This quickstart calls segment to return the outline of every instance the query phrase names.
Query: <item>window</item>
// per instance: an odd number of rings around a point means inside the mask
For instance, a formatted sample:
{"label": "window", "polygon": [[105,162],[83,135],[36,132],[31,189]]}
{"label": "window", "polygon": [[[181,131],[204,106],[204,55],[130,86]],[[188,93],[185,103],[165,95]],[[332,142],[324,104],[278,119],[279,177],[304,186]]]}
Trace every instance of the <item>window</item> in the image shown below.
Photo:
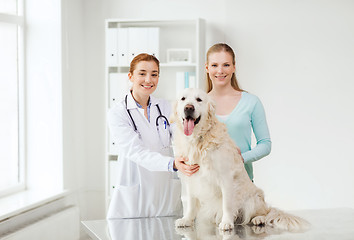
{"label": "window", "polygon": [[0,3],[0,91],[0,196],[19,190],[24,188],[24,158],[23,153],[24,143],[24,133],[23,128],[24,122],[23,89],[23,63],[24,57],[23,44],[24,40],[23,33],[23,29],[22,2],[15,0],[1,0]]}

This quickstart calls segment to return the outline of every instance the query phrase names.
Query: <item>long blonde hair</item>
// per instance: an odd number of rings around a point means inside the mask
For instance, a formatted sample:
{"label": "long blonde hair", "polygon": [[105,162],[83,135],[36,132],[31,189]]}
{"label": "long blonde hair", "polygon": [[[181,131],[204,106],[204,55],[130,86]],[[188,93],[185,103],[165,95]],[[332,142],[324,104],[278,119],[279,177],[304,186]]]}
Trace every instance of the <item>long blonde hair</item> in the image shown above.
{"label": "long blonde hair", "polygon": [[[231,47],[224,43],[217,43],[210,47],[207,53],[206,60],[207,58],[207,65],[208,63],[210,54],[223,51],[229,53],[232,57],[233,61],[232,61],[234,66],[236,64],[234,51],[233,50]],[[234,72],[231,79],[231,85],[235,90],[240,91],[244,91],[244,90],[240,88],[238,82],[236,78],[235,72]],[[209,73],[206,73],[207,87],[207,92],[209,93],[212,89],[212,82],[210,78]]]}

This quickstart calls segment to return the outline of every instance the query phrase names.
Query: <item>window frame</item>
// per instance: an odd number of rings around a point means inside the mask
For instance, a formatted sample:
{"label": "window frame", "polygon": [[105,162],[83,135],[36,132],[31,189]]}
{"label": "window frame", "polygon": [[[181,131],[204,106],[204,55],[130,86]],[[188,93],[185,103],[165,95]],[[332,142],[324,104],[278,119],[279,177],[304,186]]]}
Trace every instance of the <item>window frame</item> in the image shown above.
{"label": "window frame", "polygon": [[18,192],[22,191],[26,189],[26,164],[25,151],[26,153],[25,144],[26,135],[25,120],[26,122],[25,113],[25,78],[24,80],[25,72],[25,31],[24,8],[24,0],[17,0],[17,13],[15,14],[0,13],[0,22],[4,23],[13,24],[17,25],[17,74],[18,100],[18,166],[19,164],[18,173],[18,183],[0,191],[0,198]]}

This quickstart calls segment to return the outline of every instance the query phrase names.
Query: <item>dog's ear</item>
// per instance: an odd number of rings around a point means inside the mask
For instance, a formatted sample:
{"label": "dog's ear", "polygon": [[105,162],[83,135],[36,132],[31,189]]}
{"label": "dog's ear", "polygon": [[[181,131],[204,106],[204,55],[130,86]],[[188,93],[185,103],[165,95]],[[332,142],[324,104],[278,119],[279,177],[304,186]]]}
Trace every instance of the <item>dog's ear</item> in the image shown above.
{"label": "dog's ear", "polygon": [[177,113],[177,109],[178,101],[175,101],[173,104],[173,108],[172,106],[173,110],[172,108],[173,111],[170,117],[170,123],[174,123],[177,119],[178,118]]}

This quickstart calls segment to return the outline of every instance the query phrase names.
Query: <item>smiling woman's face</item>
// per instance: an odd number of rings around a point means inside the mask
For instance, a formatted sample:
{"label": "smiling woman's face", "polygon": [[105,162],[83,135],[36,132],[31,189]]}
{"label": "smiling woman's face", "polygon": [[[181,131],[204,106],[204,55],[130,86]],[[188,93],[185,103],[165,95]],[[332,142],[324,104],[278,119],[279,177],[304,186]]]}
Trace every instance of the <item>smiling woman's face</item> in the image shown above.
{"label": "smiling woman's face", "polygon": [[154,92],[156,90],[159,78],[158,65],[153,61],[140,61],[136,66],[132,75],[129,71],[128,75],[129,79],[133,84],[132,88],[134,95],[140,96],[141,97],[148,96]]}
{"label": "smiling woman's face", "polygon": [[236,69],[234,64],[233,63],[233,58],[228,52],[222,51],[218,52],[215,52],[210,54],[208,58],[208,61],[206,65],[206,70],[209,75],[212,82],[213,86],[224,86],[230,84],[231,84],[231,80],[232,76]]}

